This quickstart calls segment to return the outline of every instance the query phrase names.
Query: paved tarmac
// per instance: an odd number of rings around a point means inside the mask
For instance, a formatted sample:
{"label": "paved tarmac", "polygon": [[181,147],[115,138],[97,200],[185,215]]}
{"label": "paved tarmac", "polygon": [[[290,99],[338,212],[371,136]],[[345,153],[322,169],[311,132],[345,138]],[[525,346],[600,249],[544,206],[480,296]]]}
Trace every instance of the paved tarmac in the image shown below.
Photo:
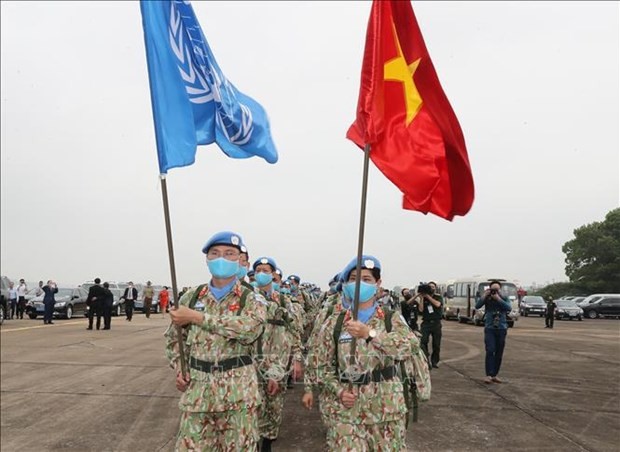
{"label": "paved tarmac", "polygon": [[[620,451],[620,320],[557,321],[554,330],[544,329],[544,319],[528,317],[519,319],[516,327],[509,330],[501,376],[505,383],[488,386],[482,383],[484,365],[483,328],[444,321],[441,367],[432,373],[433,393],[431,401],[421,405],[419,422],[409,426],[408,449],[415,451]],[[131,323],[115,317],[110,331],[85,331],[86,319],[56,320],[54,325],[44,326],[41,320],[12,320],[0,326],[0,447],[2,451],[172,451],[178,422],[178,393],[174,386],[173,375],[163,356],[163,332],[168,322],[157,315],[148,319],[138,313]],[[299,405],[303,387],[298,386],[287,394],[283,428],[273,451],[316,451],[324,449],[324,431],[316,406],[309,412]]]}

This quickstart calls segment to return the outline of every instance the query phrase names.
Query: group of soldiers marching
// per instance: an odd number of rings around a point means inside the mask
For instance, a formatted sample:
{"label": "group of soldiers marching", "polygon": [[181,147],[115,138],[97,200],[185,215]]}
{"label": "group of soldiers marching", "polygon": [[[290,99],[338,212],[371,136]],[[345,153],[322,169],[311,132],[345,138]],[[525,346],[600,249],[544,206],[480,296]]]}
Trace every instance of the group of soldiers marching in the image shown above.
{"label": "group of soldiers marching", "polygon": [[426,358],[421,351],[418,339],[400,313],[396,313],[377,303],[377,290],[381,285],[381,263],[374,256],[362,256],[357,307],[352,304],[356,297],[357,259],[353,260],[330,281],[330,289],[319,297],[303,288],[299,277],[294,274],[283,280],[283,273],[271,256],[260,257],[251,264],[247,248],[239,234],[225,231],[212,236],[202,248],[212,280],[187,291],[179,301],[179,307],[170,311],[172,323],[166,332],[166,356],[176,372],[176,387],[183,393],[180,401],[181,419],[175,450],[210,451],[271,450],[271,445],[278,437],[288,379],[300,381],[303,374],[304,392],[301,403],[307,408],[312,408],[317,395],[322,419],[327,429],[327,449],[335,451],[405,450],[405,434],[410,412],[415,410],[418,401],[430,398],[430,380]]}

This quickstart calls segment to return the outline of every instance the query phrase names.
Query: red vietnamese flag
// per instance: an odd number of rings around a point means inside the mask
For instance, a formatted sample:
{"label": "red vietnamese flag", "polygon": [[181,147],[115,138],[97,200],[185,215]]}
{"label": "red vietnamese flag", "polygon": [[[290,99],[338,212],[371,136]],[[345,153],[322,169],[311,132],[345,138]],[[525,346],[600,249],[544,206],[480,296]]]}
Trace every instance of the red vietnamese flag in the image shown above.
{"label": "red vietnamese flag", "polygon": [[388,0],[374,0],[368,25],[356,119],[348,131],[347,137],[361,147],[370,143],[370,157],[380,171],[404,193],[403,208],[426,213],[430,212],[451,221],[455,215],[464,215],[470,210],[474,197],[474,187],[464,138],[458,121],[440,84],[416,20],[410,1]]}

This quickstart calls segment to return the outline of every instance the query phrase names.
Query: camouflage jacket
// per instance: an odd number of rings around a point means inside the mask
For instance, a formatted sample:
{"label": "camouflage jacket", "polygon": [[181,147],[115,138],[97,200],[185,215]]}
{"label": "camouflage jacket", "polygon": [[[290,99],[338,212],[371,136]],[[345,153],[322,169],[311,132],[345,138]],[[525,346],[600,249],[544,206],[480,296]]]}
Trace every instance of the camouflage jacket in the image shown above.
{"label": "camouflage jacket", "polygon": [[263,333],[256,343],[255,348],[259,373],[263,379],[283,380],[287,371],[289,359],[292,352],[298,354],[301,361],[301,337],[292,310],[292,304],[288,299],[274,290],[269,294],[259,291],[260,296],[264,297],[269,303],[267,307],[267,321]]}
{"label": "camouflage jacket", "polygon": [[317,362],[316,345],[316,340],[320,329],[325,320],[335,312],[342,311],[341,294],[333,294],[326,299],[322,307],[315,318],[311,332],[307,342],[307,347],[308,351],[305,362],[304,371],[304,392],[312,392],[313,388],[319,384],[316,375]]}
{"label": "camouflage jacket", "polygon": [[[204,312],[204,322],[200,325],[190,325],[183,328],[184,349],[191,378],[190,385],[182,395],[179,406],[182,411],[195,412],[217,412],[235,410],[242,406],[255,406],[261,403],[255,365],[249,365],[228,370],[209,373],[190,368],[189,363],[190,357],[210,362],[217,362],[230,358],[246,355],[252,356],[253,344],[262,332],[266,316],[266,301],[252,292],[244,288],[238,281],[231,291],[219,303],[209,291],[208,285],[203,288],[198,296],[194,309]],[[176,329],[173,324],[164,333],[166,340],[166,355],[172,367],[177,369],[179,356]],[[181,305],[188,306],[197,288],[192,288],[180,300]],[[247,292],[244,309],[240,310],[240,303],[243,292]]]}
{"label": "camouflage jacket", "polygon": [[[340,381],[340,376],[345,376],[350,367],[348,358],[351,350],[352,339],[343,326],[338,343],[338,370],[335,365],[335,351],[334,330],[342,307],[338,304],[332,315],[328,317],[320,328],[314,343],[314,348],[316,355],[316,378],[325,386],[325,390],[330,392],[331,396],[325,398],[325,410],[328,415],[342,423],[361,424],[377,424],[398,419],[405,415],[407,411],[402,383],[398,374],[388,381],[372,382],[366,385],[352,385],[358,396],[353,408],[347,409],[338,398],[342,390],[348,389],[349,383]],[[377,369],[395,365],[395,360],[406,360],[411,358],[414,350],[419,350],[419,342],[400,315],[392,315],[392,330],[389,334],[386,330],[383,309],[379,307],[367,323],[370,328],[377,330],[377,335],[369,344],[363,339],[357,339],[355,358],[355,372],[364,373]],[[348,310],[345,319],[351,315]]]}

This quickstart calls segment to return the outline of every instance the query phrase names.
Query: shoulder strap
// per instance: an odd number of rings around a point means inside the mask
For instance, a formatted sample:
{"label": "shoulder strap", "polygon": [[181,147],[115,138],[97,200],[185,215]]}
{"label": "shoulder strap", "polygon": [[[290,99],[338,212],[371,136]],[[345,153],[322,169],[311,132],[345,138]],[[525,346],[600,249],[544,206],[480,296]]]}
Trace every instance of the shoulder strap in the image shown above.
{"label": "shoulder strap", "polygon": [[207,284],[203,284],[199,286],[198,286],[194,292],[194,293],[188,305],[189,308],[192,309],[194,308],[197,302],[198,297],[203,288],[207,286]]}
{"label": "shoulder strap", "polygon": [[346,312],[344,309],[339,315],[335,325],[333,335],[335,351],[334,356],[334,367],[336,376],[339,376],[339,358],[338,354],[339,348],[339,341],[342,330],[343,325]]}
{"label": "shoulder strap", "polygon": [[237,312],[237,315],[240,315],[244,308],[245,307],[248,295],[253,292],[248,289],[244,287],[243,286],[243,291],[240,298],[240,308]]}

